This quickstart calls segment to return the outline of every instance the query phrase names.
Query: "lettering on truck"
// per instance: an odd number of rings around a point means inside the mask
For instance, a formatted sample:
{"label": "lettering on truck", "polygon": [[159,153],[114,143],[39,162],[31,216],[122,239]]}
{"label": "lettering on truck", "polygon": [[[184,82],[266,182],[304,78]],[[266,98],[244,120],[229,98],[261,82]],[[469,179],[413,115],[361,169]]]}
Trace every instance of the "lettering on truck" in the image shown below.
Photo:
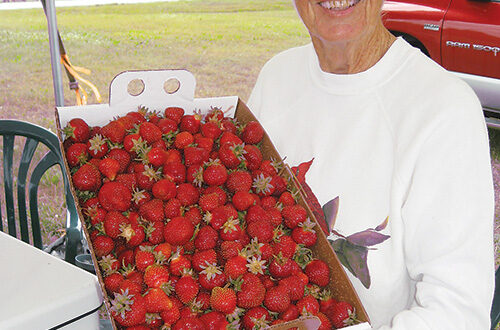
{"label": "lettering on truck", "polygon": [[[500,47],[491,46],[485,45],[473,44],[472,47],[473,50],[489,52],[492,52],[496,57],[498,52],[499,54],[500,52]],[[446,41],[446,46],[470,49],[471,47],[470,43],[465,43],[453,41]]]}

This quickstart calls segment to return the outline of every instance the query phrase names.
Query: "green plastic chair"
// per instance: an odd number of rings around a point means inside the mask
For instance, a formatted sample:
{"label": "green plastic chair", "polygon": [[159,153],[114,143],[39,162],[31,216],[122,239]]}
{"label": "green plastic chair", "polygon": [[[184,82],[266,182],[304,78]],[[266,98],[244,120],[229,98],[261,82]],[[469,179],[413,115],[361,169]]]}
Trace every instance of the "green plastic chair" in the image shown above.
{"label": "green plastic chair", "polygon": [[[7,212],[7,226],[8,234],[16,238],[19,230],[21,240],[38,248],[43,249],[38,208],[38,187],[43,174],[51,167],[59,165],[63,177],[67,209],[67,217],[65,241],[66,245],[64,259],[68,262],[74,264],[77,251],[81,242],[81,232],[79,228],[79,221],[74,200],[70,192],[70,188],[59,143],[58,137],[50,131],[42,127],[26,122],[14,120],[0,120],[0,134],[3,138],[3,170],[6,212]],[[26,138],[16,178],[14,178],[13,160],[14,150],[14,143],[16,136],[22,136]],[[41,143],[50,149],[34,167],[30,177],[28,172],[36,150]],[[16,216],[14,201],[14,182],[17,186],[18,222]],[[0,230],[4,231],[2,220],[0,222]],[[30,243],[30,226],[33,240]],[[3,219],[1,212],[0,207],[0,218]],[[28,197],[25,195],[28,188]],[[26,205],[29,204],[29,213]]]}
{"label": "green plastic chair", "polygon": [[498,268],[495,273],[495,290],[494,295],[491,312],[490,311],[491,327],[492,330],[496,328],[496,327],[500,321],[500,268]]}

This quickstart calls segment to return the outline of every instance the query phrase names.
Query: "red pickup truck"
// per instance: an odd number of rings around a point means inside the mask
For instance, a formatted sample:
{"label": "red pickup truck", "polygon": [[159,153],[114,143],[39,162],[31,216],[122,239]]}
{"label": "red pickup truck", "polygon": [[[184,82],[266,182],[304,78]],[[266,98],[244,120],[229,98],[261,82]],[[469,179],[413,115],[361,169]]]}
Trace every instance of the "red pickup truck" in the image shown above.
{"label": "red pickup truck", "polygon": [[467,82],[475,91],[481,101],[486,116],[500,118],[500,0],[401,0],[397,1],[385,0],[383,6],[382,13],[385,26],[396,36],[401,36],[414,46],[421,50],[446,69],[456,74]]}

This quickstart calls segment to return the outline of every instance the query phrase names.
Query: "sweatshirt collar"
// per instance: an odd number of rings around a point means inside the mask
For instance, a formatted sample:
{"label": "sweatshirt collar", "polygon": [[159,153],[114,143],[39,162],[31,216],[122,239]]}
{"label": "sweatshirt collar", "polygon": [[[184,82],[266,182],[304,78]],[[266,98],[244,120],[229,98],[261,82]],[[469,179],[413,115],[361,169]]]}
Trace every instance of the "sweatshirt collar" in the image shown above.
{"label": "sweatshirt collar", "polygon": [[377,87],[394,74],[396,73],[408,56],[408,51],[412,48],[408,48],[406,42],[401,38],[397,38],[384,55],[376,64],[367,70],[359,73],[351,74],[335,74],[322,71],[320,67],[317,55],[312,44],[309,44],[309,68],[313,82],[317,84],[320,88],[325,89],[328,93],[337,94],[354,94],[366,91]]}

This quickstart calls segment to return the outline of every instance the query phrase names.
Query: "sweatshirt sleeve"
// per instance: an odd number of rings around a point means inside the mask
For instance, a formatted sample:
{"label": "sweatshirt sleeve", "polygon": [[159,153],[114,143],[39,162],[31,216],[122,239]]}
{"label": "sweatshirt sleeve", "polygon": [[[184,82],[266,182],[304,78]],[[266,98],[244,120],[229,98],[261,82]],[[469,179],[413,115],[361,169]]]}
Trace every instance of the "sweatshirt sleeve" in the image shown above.
{"label": "sweatshirt sleeve", "polygon": [[452,101],[448,99],[449,111],[429,133],[420,147],[402,210],[404,233],[404,254],[409,275],[416,285],[415,296],[409,309],[398,313],[393,319],[391,325],[381,326],[380,330],[401,330],[490,329],[490,311],[494,288],[494,246],[493,242],[494,196],[487,133],[480,105],[473,92],[466,89],[464,94],[456,93]]}

